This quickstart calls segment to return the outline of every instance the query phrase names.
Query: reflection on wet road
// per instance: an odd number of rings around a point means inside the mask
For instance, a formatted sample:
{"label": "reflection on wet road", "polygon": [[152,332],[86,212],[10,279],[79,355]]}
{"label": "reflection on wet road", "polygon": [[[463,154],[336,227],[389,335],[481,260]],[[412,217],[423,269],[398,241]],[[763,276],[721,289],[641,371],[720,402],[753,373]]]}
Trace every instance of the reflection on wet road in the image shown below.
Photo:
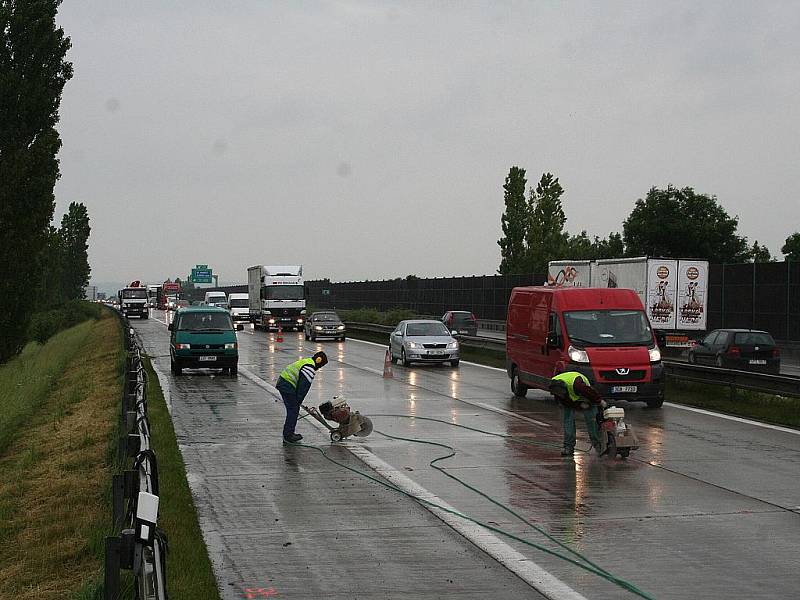
{"label": "reflection on wet road", "polygon": [[[223,595],[234,598],[249,584],[268,583],[287,598],[474,597],[537,597],[529,586],[408,499],[328,463],[311,450],[280,446],[283,409],[258,381],[272,382],[289,361],[323,348],[332,362],[320,372],[306,403],[320,404],[334,395],[345,395],[353,408],[371,417],[379,433],[347,443],[367,451],[459,511],[552,549],[557,547],[506,510],[433,469],[429,464],[443,449],[393,438],[413,438],[453,446],[458,454],[439,465],[610,571],[658,598],[793,597],[798,583],[796,549],[800,540],[800,435],[722,419],[673,407],[652,411],[638,405],[624,405],[643,446],[627,461],[611,460],[580,452],[570,461],[558,456],[561,435],[558,408],[546,395],[532,390],[526,400],[512,398],[504,371],[462,363],[461,367],[394,367],[394,380],[381,378],[384,348],[364,342],[304,342],[302,334],[285,334],[283,344],[264,332],[239,331],[240,366],[254,377],[223,377],[200,371],[176,378],[169,374],[167,329],[153,320],[133,323],[169,387],[175,424]],[[587,598],[634,597],[610,583],[522,543],[503,538],[514,550],[533,560]],[[326,448],[337,459],[365,471],[362,463],[305,420],[297,428],[310,443]],[[411,419],[410,414],[513,437],[502,438],[433,421]]]}

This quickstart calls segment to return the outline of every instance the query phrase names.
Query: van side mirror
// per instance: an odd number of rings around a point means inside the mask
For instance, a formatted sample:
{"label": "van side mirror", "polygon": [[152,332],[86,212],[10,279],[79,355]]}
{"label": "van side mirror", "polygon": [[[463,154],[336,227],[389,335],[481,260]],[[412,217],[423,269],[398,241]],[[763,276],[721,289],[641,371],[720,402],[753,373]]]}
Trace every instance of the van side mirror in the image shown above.
{"label": "van side mirror", "polygon": [[453,335],[454,337],[458,335],[458,331],[454,330],[452,330],[451,333],[452,337]]}
{"label": "van side mirror", "polygon": [[554,332],[549,332],[547,336],[547,347],[556,349],[560,348],[561,344],[560,336]]}

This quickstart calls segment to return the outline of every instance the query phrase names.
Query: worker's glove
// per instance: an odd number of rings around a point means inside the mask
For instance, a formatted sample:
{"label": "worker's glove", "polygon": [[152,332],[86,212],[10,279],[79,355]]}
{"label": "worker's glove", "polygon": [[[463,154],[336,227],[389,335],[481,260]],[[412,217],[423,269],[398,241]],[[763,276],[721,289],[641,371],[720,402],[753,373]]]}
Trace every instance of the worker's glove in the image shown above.
{"label": "worker's glove", "polygon": [[608,405],[606,401],[605,400],[601,400],[600,403],[601,408],[605,409]]}

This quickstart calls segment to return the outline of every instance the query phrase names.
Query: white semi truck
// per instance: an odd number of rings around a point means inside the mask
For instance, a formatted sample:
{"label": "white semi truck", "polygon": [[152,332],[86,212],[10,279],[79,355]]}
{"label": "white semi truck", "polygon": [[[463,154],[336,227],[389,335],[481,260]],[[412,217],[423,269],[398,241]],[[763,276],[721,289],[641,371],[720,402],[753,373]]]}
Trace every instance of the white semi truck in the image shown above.
{"label": "white semi truck", "polygon": [[255,327],[262,327],[266,329],[276,329],[280,326],[284,329],[303,330],[306,313],[306,306],[304,285],[301,265],[285,266],[269,266],[258,265],[248,268],[248,282],[249,316]]}
{"label": "white semi truck", "polygon": [[592,261],[573,261],[561,260],[548,263],[548,285],[586,287],[625,288],[634,290],[640,298],[662,347],[689,347],[697,335],[706,330],[709,262],[701,260],[637,257],[621,259],[603,259]]}

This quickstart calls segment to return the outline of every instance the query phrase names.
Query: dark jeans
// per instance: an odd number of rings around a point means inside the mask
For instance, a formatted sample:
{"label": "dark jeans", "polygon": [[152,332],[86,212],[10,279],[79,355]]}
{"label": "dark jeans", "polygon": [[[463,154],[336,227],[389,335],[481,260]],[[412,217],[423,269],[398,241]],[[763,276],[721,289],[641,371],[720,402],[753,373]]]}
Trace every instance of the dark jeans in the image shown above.
{"label": "dark jeans", "polygon": [[[564,446],[570,448],[574,448],[576,441],[576,428],[575,417],[576,409],[562,405],[564,434]],[[578,412],[582,412],[592,445],[596,448],[600,447],[600,443],[596,418],[597,418],[597,407],[591,406],[584,410],[578,410]]]}
{"label": "dark jeans", "polygon": [[283,429],[283,438],[288,440],[294,433],[299,414],[301,403],[297,396],[296,390],[287,382],[281,378],[276,386],[281,395],[284,404],[286,409],[286,417]]}

